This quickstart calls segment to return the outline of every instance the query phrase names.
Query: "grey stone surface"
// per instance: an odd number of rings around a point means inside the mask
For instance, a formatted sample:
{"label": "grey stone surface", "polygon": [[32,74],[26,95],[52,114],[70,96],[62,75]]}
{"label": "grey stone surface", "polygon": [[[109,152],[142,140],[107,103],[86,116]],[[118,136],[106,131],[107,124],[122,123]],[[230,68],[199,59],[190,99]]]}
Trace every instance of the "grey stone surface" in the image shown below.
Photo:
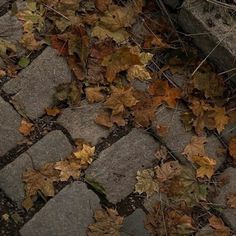
{"label": "grey stone surface", "polygon": [[219,176],[219,179],[225,184],[219,188],[219,194],[216,198],[215,196],[214,203],[215,203],[224,208],[224,209],[222,212],[223,217],[224,219],[233,230],[236,230],[236,209],[230,208],[227,207],[227,197],[231,194],[236,194],[236,169],[232,167],[228,168]]}
{"label": "grey stone surface", "polygon": [[199,230],[196,234],[196,236],[214,236],[215,230],[208,225],[205,226]]}
{"label": "grey stone surface", "polygon": [[221,137],[223,137],[227,142],[231,141],[229,140],[234,137],[235,135],[236,137],[236,122],[233,123],[229,124],[228,124],[223,131],[222,130]]}
{"label": "grey stone surface", "polygon": [[74,140],[79,138],[84,140],[87,142],[91,143],[92,145],[96,145],[102,137],[107,137],[109,133],[108,129],[96,124],[95,119],[98,114],[100,109],[101,109],[101,104],[88,104],[87,102],[83,102],[80,107],[72,108],[68,108],[63,111],[62,115],[58,118],[57,122],[69,131],[69,132]]}
{"label": "grey stone surface", "polygon": [[[216,48],[209,58],[213,60],[222,70],[226,70],[230,69],[235,68],[236,62],[235,63],[236,49],[235,43],[236,39],[236,27],[232,27],[236,24],[236,21],[224,8],[219,6],[213,5],[207,7],[207,2],[203,0],[196,1],[194,0],[186,0],[183,5],[180,12],[179,18],[179,22],[182,27],[186,32],[191,33],[194,40],[197,45],[207,56],[213,48],[221,41],[220,45]],[[233,81],[236,81],[235,76]]]}
{"label": "grey stone surface", "polygon": [[24,185],[21,180],[23,171],[29,168],[38,168],[46,163],[58,161],[68,156],[72,152],[72,147],[67,139],[61,131],[53,131],[48,134],[38,142],[21,155],[15,160],[3,168],[0,172],[0,188],[14,201],[20,206],[24,197]]}
{"label": "grey stone surface", "polygon": [[134,186],[136,182],[136,175],[138,170],[144,169],[152,166],[152,164],[155,159],[154,155],[159,145],[152,137],[138,129],[133,129],[129,134],[123,137],[118,141],[108,148],[101,152],[97,160],[94,161],[86,171],[86,178],[91,179],[97,182],[105,189],[105,193],[108,200],[113,203],[116,203],[123,199],[128,195],[134,190]]}
{"label": "grey stone surface", "polygon": [[55,92],[55,87],[63,83],[67,83],[71,81],[71,73],[66,62],[64,58],[58,56],[56,50],[48,47],[26,68],[19,73],[17,79],[11,80],[3,86],[3,90],[7,93],[13,95],[12,97],[13,103],[15,107],[32,119],[39,117],[45,113],[44,109],[52,105],[53,101],[53,96]]}
{"label": "grey stone surface", "polygon": [[21,180],[23,171],[29,168],[32,168],[32,163],[30,157],[26,154],[28,153],[24,153],[17,158],[17,159],[6,166],[0,171],[0,187],[7,195],[9,197],[20,205],[22,201],[24,198],[24,185],[22,181]]}
{"label": "grey stone surface", "polygon": [[86,231],[89,224],[93,223],[93,219],[94,211],[100,208],[99,200],[95,193],[88,189],[84,183],[79,183],[75,182],[68,186],[67,186],[62,190],[52,199],[28,222],[21,228],[20,233],[23,236],[87,236]]}
{"label": "grey stone surface", "polygon": [[18,142],[20,142],[23,138],[23,136],[18,131],[20,126],[21,120],[21,118],[17,113],[11,106],[11,105],[6,102],[0,97],[0,109],[1,113],[0,120],[0,141],[1,139],[0,146],[0,156],[4,155],[5,153],[16,146]]}
{"label": "grey stone surface", "polygon": [[124,221],[123,225],[121,229],[121,236],[149,236],[149,234],[147,230],[144,227],[146,216],[146,215],[142,209],[136,209],[133,213],[124,219]]}
{"label": "grey stone surface", "polygon": [[[187,109],[180,102],[176,108],[172,109],[165,106],[161,106],[156,113],[156,117],[152,125],[156,133],[162,140],[171,151],[183,161],[186,159],[182,155],[184,148],[191,142],[191,138],[195,135],[192,131],[186,131],[184,126],[181,120],[181,114]],[[209,157],[215,159],[217,163],[215,167],[219,168],[221,164],[222,164],[226,157],[223,146],[217,138],[213,135],[207,137],[207,142],[205,145],[205,150]],[[164,135],[161,136],[156,129],[157,125],[158,126],[168,127],[168,132]]]}

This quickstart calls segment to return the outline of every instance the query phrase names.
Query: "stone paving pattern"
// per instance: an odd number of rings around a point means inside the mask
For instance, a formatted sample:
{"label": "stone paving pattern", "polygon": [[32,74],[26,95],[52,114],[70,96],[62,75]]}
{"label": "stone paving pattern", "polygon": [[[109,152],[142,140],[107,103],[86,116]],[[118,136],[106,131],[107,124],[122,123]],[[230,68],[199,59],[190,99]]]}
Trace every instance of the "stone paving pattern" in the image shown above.
{"label": "stone paving pattern", "polygon": [[[0,98],[0,108],[1,112],[0,121],[0,157],[16,147],[25,138],[18,132],[23,114],[33,120],[45,114],[45,109],[53,104],[53,96],[56,86],[63,83],[69,83],[72,78],[71,73],[64,59],[58,56],[54,49],[47,47],[30,65],[19,73],[18,77],[4,84],[2,89],[6,94],[11,95],[11,102],[14,106]],[[105,190],[107,199],[112,203],[118,203],[134,191],[135,179],[137,171],[146,168],[151,167],[155,159],[154,153],[161,145],[142,129],[133,129],[125,136],[101,152],[98,157],[86,171],[86,179],[95,179]],[[66,186],[23,226],[19,233],[23,236],[42,236],[46,235],[55,236],[82,236],[86,235],[87,226],[93,222],[94,210],[101,207],[98,196],[82,182],[75,182]],[[72,147],[66,136],[58,130],[49,133],[10,163],[0,170],[0,188],[14,201],[21,207],[21,203],[24,197],[24,191],[21,176],[24,170],[28,168],[38,168],[46,163],[60,160],[68,156],[72,152]],[[82,101],[82,106],[75,108],[66,108],[56,121],[67,130],[73,139],[83,139],[93,145],[98,144],[102,138],[106,138],[110,131],[97,125],[94,120],[101,106],[100,104],[92,105]],[[170,127],[166,136],[161,138],[175,155],[183,158],[181,154],[184,148],[190,141],[193,133],[187,133],[179,119],[181,112],[186,109],[180,103],[177,109],[169,109],[163,106],[157,112],[155,121],[152,126],[162,125]],[[229,181],[219,192],[213,202],[223,205],[223,216],[228,224],[235,230],[236,214],[235,209],[228,209],[226,203],[226,197],[236,189],[235,177],[235,169],[229,167],[219,177],[229,176]],[[17,43],[22,35],[22,28],[16,18],[8,13],[0,18],[0,33],[8,40],[17,44],[17,56],[25,52]],[[149,235],[144,227],[145,212],[137,208],[131,215],[125,218],[122,230],[122,236],[130,235],[141,236]],[[206,148],[208,155],[217,160],[217,167],[220,167],[226,156],[221,152],[222,146],[215,136],[209,136]],[[219,63],[231,63],[232,54],[231,45],[222,45],[219,49],[227,55]],[[182,17],[200,18],[195,11],[190,10],[185,4],[179,22],[184,22]],[[228,126],[222,136],[227,142],[236,131]],[[148,211],[154,201],[161,198],[156,194],[152,200],[146,201],[144,205]],[[147,84],[135,81],[133,86],[142,91],[146,89]],[[177,85],[182,87],[188,78],[174,78]],[[177,0],[167,2],[173,7]],[[0,5],[5,4],[6,0],[0,0]],[[186,23],[186,30],[191,32]],[[202,229],[208,231],[207,226]],[[198,44],[203,42],[200,38]],[[157,131],[156,136],[161,136]],[[0,67],[2,62],[0,59]]]}

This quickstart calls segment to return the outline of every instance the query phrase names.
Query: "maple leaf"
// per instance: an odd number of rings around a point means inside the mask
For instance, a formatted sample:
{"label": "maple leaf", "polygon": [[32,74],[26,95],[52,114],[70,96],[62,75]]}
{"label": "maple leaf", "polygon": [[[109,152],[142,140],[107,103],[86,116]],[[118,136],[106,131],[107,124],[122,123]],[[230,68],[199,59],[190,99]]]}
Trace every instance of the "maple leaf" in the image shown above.
{"label": "maple leaf", "polygon": [[92,163],[92,158],[95,152],[95,147],[91,147],[90,145],[84,144],[83,145],[82,150],[78,150],[74,152],[73,153],[73,154],[76,158],[80,160],[81,165],[87,165]]}
{"label": "maple leaf", "polygon": [[28,210],[28,209],[32,207],[34,197],[37,196],[38,191],[39,191],[46,197],[50,197],[54,196],[55,193],[53,183],[54,182],[58,180],[58,173],[54,168],[54,163],[48,163],[38,170],[28,170],[24,171],[22,176],[22,180],[25,184],[25,193],[26,195],[24,200],[22,204],[24,208]]}
{"label": "maple leaf", "polygon": [[80,160],[71,157],[66,159],[55,163],[55,169],[60,171],[60,176],[59,174],[60,181],[66,181],[71,177],[73,177],[75,179],[79,179],[81,172],[81,165]]}
{"label": "maple leaf", "polygon": [[234,208],[235,210],[236,206],[236,193],[232,194],[231,193],[228,197],[227,195],[227,204],[230,208]]}
{"label": "maple leaf", "polygon": [[197,136],[193,136],[191,139],[190,145],[189,143],[184,149],[183,154],[187,156],[187,158],[191,159],[191,157],[198,156],[203,156],[207,153],[205,153],[204,145],[207,141],[206,137],[202,136],[202,137]]}
{"label": "maple leaf", "polygon": [[52,108],[49,107],[45,109],[47,114],[47,115],[55,117],[56,116],[59,114],[61,113],[59,112],[61,112],[59,108],[55,107],[50,107]]}
{"label": "maple leaf", "polygon": [[220,133],[224,130],[225,126],[226,125],[227,125],[229,121],[229,117],[226,114],[225,108],[223,107],[214,107],[214,112],[215,126],[218,132],[219,133]]}
{"label": "maple leaf", "polygon": [[33,125],[32,123],[27,121],[28,120],[23,119],[21,122],[19,130],[19,132],[25,136],[28,136],[34,129]]}
{"label": "maple leaf", "polygon": [[236,136],[232,138],[231,139],[229,143],[229,152],[232,157],[236,160]]}
{"label": "maple leaf", "polygon": [[132,88],[120,88],[112,87],[112,91],[111,95],[104,103],[105,107],[111,109],[113,115],[116,115],[125,111],[125,108],[129,108],[132,107],[138,102],[135,97],[134,97]]}
{"label": "maple leaf", "polygon": [[177,88],[171,88],[168,83],[168,81],[158,80],[160,79],[156,80],[149,86],[148,90],[149,94],[153,96],[154,103],[158,105],[159,105],[163,102],[165,102],[172,108],[174,108],[175,107],[177,102],[176,100],[181,98],[181,91]]}
{"label": "maple leaf", "polygon": [[195,163],[200,166],[199,167],[197,170],[197,177],[199,177],[204,178],[202,177],[206,176],[210,179],[214,173],[216,164],[216,162],[215,160],[210,158],[206,156],[194,156],[189,159],[194,163]]}
{"label": "maple leaf", "polygon": [[118,212],[114,209],[110,208],[105,209],[107,210],[102,209],[96,210],[94,215],[95,221],[95,223],[89,225],[88,228],[87,235],[90,236],[100,236],[109,235],[116,236],[120,236],[120,230],[122,226],[123,221],[123,217],[119,216]]}
{"label": "maple leaf", "polygon": [[138,65],[134,65],[130,67],[127,72],[128,72],[128,80],[137,79],[142,80],[140,81],[144,80],[148,80],[152,79],[149,73],[145,68],[144,66]]}
{"label": "maple leaf", "polygon": [[156,167],[155,170],[156,177],[159,183],[164,182],[180,174],[181,172],[181,167],[178,161],[170,161],[161,165],[161,167],[159,166]]}
{"label": "maple leaf", "polygon": [[89,87],[85,89],[86,97],[89,103],[92,103],[99,102],[103,101],[105,97],[103,93],[100,91],[105,88],[101,87]]}
{"label": "maple leaf", "polygon": [[137,177],[136,175],[137,182],[135,185],[135,192],[137,192],[140,194],[145,192],[149,198],[151,196],[156,192],[158,192],[159,188],[159,185],[154,179],[155,174],[153,170],[151,169],[144,169],[146,170],[138,171],[137,173]]}
{"label": "maple leaf", "polygon": [[222,219],[213,215],[214,216],[212,216],[208,219],[209,223],[210,226],[215,230],[214,235],[219,236],[229,236],[230,234],[230,229],[226,226],[225,225]]}

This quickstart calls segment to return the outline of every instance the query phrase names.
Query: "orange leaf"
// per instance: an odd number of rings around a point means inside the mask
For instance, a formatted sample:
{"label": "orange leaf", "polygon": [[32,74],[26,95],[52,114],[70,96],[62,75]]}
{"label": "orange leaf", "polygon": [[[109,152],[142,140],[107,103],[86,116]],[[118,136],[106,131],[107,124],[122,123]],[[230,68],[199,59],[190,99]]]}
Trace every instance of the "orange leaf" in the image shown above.
{"label": "orange leaf", "polygon": [[60,114],[60,109],[56,107],[51,107],[53,108],[47,108],[45,109],[47,114],[47,115],[55,117],[56,116],[59,114]]}
{"label": "orange leaf", "polygon": [[29,122],[24,119],[21,121],[20,129],[19,127],[19,132],[25,136],[28,136],[31,132],[32,131],[34,130],[33,124]]}

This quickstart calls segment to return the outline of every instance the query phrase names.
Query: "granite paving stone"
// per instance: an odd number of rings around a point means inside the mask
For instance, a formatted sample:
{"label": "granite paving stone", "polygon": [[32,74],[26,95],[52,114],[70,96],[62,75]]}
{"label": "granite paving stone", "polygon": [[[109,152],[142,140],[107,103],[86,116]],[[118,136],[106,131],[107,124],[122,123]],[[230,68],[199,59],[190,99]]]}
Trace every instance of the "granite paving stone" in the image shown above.
{"label": "granite paving stone", "polygon": [[0,121],[0,141],[1,139],[0,146],[0,156],[4,155],[7,152],[11,149],[15,147],[22,139],[23,141],[23,136],[20,134],[19,129],[21,121],[21,117],[20,116],[11,106],[11,105],[6,102],[0,97],[0,108],[1,112]]}
{"label": "granite paving stone", "polygon": [[146,215],[142,209],[136,209],[133,213],[124,219],[124,221],[123,225],[121,229],[121,236],[149,236],[149,234],[147,230],[146,230],[144,226],[146,218]]}
{"label": "granite paving stone", "polygon": [[[187,132],[181,120],[181,114],[188,109],[180,103],[178,103],[176,108],[172,109],[165,106],[161,106],[156,113],[156,117],[152,125],[155,132],[172,152],[182,160],[186,159],[182,156],[183,149],[191,142],[191,138],[195,135],[193,131],[189,131]],[[205,150],[209,157],[215,159],[217,163],[216,167],[219,168],[225,159],[226,155],[223,146],[215,135],[211,135],[207,137],[207,142],[205,145]],[[157,127],[165,127],[168,131],[164,134],[159,133]]]}
{"label": "granite paving stone", "polygon": [[32,219],[28,222],[21,228],[20,233],[23,236],[87,236],[86,231],[89,224],[93,223],[93,219],[94,211],[100,208],[99,199],[95,193],[87,189],[86,185],[82,183],[75,182],[69,185],[68,185],[62,190],[41,209],[38,213],[34,215]]}
{"label": "granite paving stone", "polygon": [[227,205],[227,198],[232,194],[236,194],[236,169],[232,167],[228,167],[219,177],[219,181],[223,182],[223,186],[220,186],[219,193],[214,199],[214,203],[223,208],[222,213],[222,215],[226,223],[234,230],[236,230],[236,209],[234,208],[229,208]]}
{"label": "granite paving stone", "polygon": [[95,123],[96,116],[97,116],[102,107],[100,103],[94,104],[88,104],[87,102],[83,102],[80,107],[70,108],[65,109],[62,114],[58,119],[57,122],[61,125],[68,130],[73,139],[82,139],[87,142],[91,143],[92,145],[96,145],[102,137],[103,138],[104,138],[108,136],[109,132],[109,130]]}
{"label": "granite paving stone", "polygon": [[50,47],[47,47],[30,65],[19,73],[17,78],[8,82],[3,86],[3,90],[8,94],[12,95],[12,100],[15,107],[32,119],[42,116],[45,112],[45,108],[50,107],[53,103],[53,96],[55,92],[55,89],[59,84],[68,83],[71,81],[71,73],[69,69],[65,59],[59,56],[56,51]]}
{"label": "granite paving stone", "polygon": [[8,196],[10,198],[14,201],[20,206],[24,197],[24,185],[21,179],[23,171],[29,168],[38,168],[46,163],[58,161],[65,158],[71,153],[72,149],[71,145],[64,134],[60,131],[52,131],[26,151],[18,157],[12,162],[4,167],[4,168],[0,170],[0,187]]}
{"label": "granite paving stone", "polygon": [[129,134],[123,137],[118,141],[111,146],[100,153],[98,159],[94,161],[86,171],[86,179],[91,180],[97,182],[105,189],[105,193],[108,200],[113,203],[116,203],[123,199],[127,196],[134,190],[134,186],[136,182],[136,175],[138,170],[140,170],[151,167],[155,158],[155,151],[159,148],[159,144],[153,138],[143,131],[138,129],[133,129]]}
{"label": "granite paving stone", "polygon": [[[207,6],[208,3],[203,0],[196,1],[194,0],[185,0],[183,5],[182,5],[178,20],[184,31],[191,34],[193,38],[196,45],[207,55],[210,54],[209,58],[213,60],[222,70],[227,70],[235,68],[236,62],[235,63],[236,49],[235,43],[236,37],[236,28],[232,26],[234,26],[236,22],[235,18],[231,16],[222,6],[212,5],[212,7]],[[212,50],[220,41],[221,43],[215,49],[211,54],[210,53]],[[209,18],[213,22],[209,24]],[[236,81],[236,77],[234,76],[233,80]]]}

